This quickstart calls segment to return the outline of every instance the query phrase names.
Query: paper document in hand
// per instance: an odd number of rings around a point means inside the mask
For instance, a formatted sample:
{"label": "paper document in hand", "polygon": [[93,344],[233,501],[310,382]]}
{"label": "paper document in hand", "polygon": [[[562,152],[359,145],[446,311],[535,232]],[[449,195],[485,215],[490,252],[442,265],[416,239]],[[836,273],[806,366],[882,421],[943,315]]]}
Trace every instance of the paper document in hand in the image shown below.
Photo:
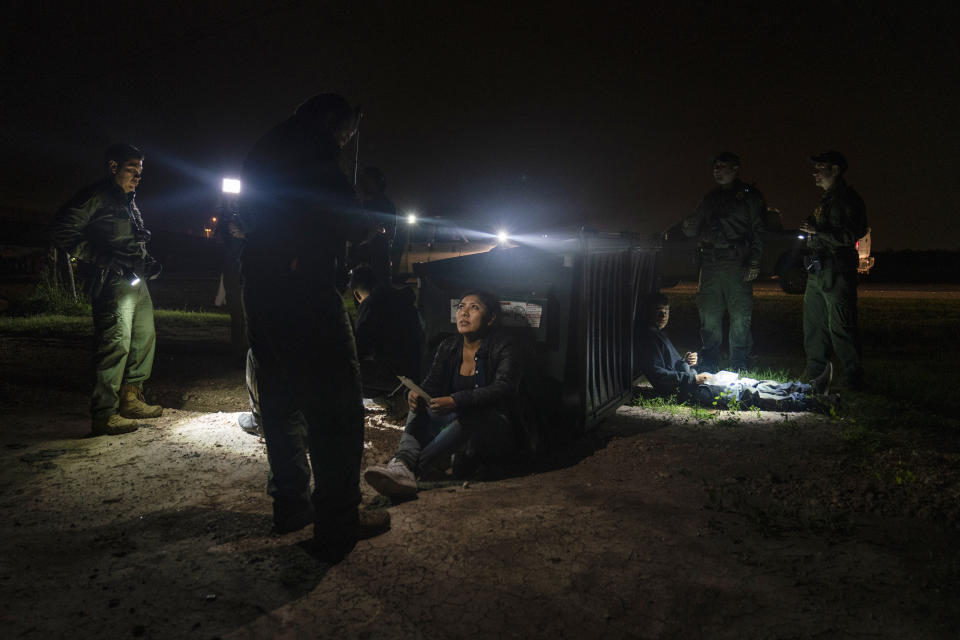
{"label": "paper document in hand", "polygon": [[418,395],[423,398],[428,402],[432,401],[433,398],[414,382],[410,379],[404,376],[396,376],[402,382],[404,386],[413,391]]}

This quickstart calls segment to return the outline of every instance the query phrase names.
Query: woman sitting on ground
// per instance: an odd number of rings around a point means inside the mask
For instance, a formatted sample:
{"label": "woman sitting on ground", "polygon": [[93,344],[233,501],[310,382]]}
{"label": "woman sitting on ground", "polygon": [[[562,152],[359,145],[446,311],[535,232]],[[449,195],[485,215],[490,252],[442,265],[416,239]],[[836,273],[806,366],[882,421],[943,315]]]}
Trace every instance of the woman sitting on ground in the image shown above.
{"label": "woman sitting on ground", "polygon": [[459,475],[476,467],[479,462],[511,455],[517,450],[517,439],[511,415],[517,398],[521,367],[519,352],[511,339],[498,329],[500,310],[498,298],[489,292],[471,291],[462,296],[456,311],[456,326],[459,335],[449,337],[439,345],[429,372],[420,387],[433,399],[428,402],[412,390],[408,395],[409,412],[405,429],[394,457],[387,464],[368,467],[364,477],[375,490],[388,497],[410,496],[417,492],[417,478],[453,465],[454,474]]}

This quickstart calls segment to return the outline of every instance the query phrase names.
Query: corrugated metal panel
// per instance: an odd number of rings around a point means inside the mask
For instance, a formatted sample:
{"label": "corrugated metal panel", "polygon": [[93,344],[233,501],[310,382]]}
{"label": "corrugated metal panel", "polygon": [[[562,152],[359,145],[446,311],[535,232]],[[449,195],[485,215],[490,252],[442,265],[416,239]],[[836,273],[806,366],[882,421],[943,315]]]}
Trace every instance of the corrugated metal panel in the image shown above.
{"label": "corrugated metal panel", "polygon": [[449,319],[449,300],[468,288],[481,287],[497,292],[503,300],[544,300],[544,325],[530,334],[536,342],[536,371],[554,383],[544,386],[555,390],[550,398],[542,398],[544,415],[551,415],[551,428],[573,433],[588,429],[630,397],[636,373],[634,335],[642,297],[655,289],[657,244],[644,235],[583,233],[560,254],[520,247],[415,266],[415,270],[421,281],[420,306],[427,328],[428,344],[436,344],[440,335],[454,332]]}

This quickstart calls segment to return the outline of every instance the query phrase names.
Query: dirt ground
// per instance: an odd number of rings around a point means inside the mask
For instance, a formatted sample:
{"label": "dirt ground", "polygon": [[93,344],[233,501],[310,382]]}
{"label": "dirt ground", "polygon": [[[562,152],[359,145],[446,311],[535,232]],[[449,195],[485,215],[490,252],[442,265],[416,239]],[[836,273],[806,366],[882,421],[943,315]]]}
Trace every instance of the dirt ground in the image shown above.
{"label": "dirt ground", "polygon": [[[393,525],[389,533],[360,543],[345,561],[332,567],[316,563],[301,546],[311,531],[271,536],[270,502],[264,491],[267,465],[263,442],[238,430],[235,417],[246,408],[241,371],[230,368],[224,351],[184,332],[164,338],[148,394],[168,407],[163,417],[127,436],[90,438],[87,410],[85,341],[0,338],[0,505],[0,638],[622,638],[956,638],[960,612],[960,454],[931,446],[894,446],[864,454],[848,445],[851,421],[821,416],[742,412],[707,421],[624,406],[595,432],[540,462],[536,470],[493,480],[432,484],[414,500],[392,506],[363,485],[365,501],[371,508],[389,508]],[[365,465],[389,458],[401,431],[381,414],[370,415],[366,427]]]}

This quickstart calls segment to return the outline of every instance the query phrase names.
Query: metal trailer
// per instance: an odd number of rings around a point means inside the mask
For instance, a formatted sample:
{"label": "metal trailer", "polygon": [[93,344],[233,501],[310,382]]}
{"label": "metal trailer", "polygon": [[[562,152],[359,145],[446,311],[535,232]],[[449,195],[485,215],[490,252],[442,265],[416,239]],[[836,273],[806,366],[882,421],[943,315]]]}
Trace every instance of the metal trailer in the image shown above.
{"label": "metal trailer", "polygon": [[419,282],[419,307],[425,326],[428,360],[444,337],[455,334],[454,310],[461,294],[468,289],[484,289],[496,293],[501,301],[504,329],[522,336],[530,352],[521,390],[523,413],[520,417],[531,450],[547,449],[589,429],[631,397],[634,382],[641,374],[634,354],[637,329],[643,329],[641,302],[644,294],[656,291],[659,238],[649,235],[618,233],[582,232],[576,238],[551,247],[520,246],[413,266]]}

